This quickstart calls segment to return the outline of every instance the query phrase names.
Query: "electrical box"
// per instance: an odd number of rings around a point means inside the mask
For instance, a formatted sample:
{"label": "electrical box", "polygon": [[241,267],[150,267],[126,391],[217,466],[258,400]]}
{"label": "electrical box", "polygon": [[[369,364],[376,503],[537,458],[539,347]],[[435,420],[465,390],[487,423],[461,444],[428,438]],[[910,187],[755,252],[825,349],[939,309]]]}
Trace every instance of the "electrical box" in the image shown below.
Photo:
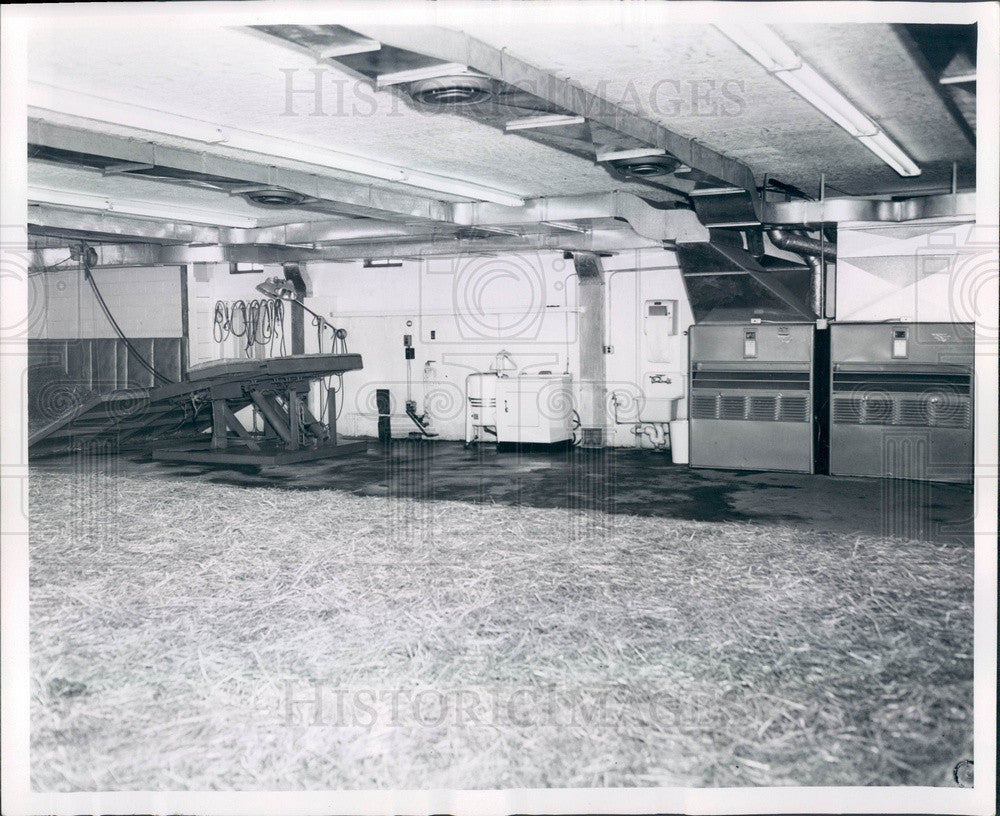
{"label": "electrical box", "polygon": [[913,479],[931,481],[972,482],[974,447],[973,413],[974,327],[970,324],[928,323],[893,324],[880,323],[839,323],[831,326],[830,474]]}
{"label": "electrical box", "polygon": [[698,324],[690,330],[690,382],[689,423],[690,463],[692,467],[805,472],[814,471],[813,395],[814,375],[814,324],[762,324]]}
{"label": "electrical box", "polygon": [[517,376],[496,379],[496,431],[498,444],[552,444],[571,440],[573,436],[573,413],[571,384],[572,376],[564,374],[524,374]]}
{"label": "electrical box", "polygon": [[647,362],[661,363],[674,361],[677,330],[677,300],[646,300],[644,304],[643,329],[645,341]]}

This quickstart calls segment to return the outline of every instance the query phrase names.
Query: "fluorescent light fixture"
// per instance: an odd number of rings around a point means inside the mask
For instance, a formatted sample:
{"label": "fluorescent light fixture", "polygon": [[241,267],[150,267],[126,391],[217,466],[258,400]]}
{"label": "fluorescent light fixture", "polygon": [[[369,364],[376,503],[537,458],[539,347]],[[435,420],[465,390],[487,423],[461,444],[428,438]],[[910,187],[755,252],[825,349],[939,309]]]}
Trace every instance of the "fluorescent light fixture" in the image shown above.
{"label": "fluorescent light fixture", "polygon": [[666,151],[662,149],[652,148],[635,148],[615,151],[597,152],[596,157],[596,162],[601,163],[616,160],[640,158],[665,155]]}
{"label": "fluorescent light fixture", "polygon": [[942,76],[939,80],[939,84],[945,85],[954,84],[975,84],[977,81],[977,72],[971,72],[969,73],[956,74],[948,76]]}
{"label": "fluorescent light fixture", "polygon": [[506,123],[505,131],[513,131],[584,124],[586,121],[585,117],[577,115],[567,115],[553,114],[549,115],[531,116],[512,120]]}
{"label": "fluorescent light fixture", "polygon": [[112,200],[105,196],[73,191],[65,191],[29,186],[27,193],[28,203],[91,210],[121,215],[163,219],[188,223],[194,223],[241,228],[254,228],[257,224],[255,219],[227,212],[153,202],[126,200]]}
{"label": "fluorescent light fixture", "polygon": [[224,142],[226,147],[309,164],[327,168],[409,185],[427,192],[443,193],[477,201],[485,201],[511,207],[522,207],[525,203],[522,197],[478,183],[436,175],[350,154],[343,153],[319,146],[227,127],[151,109],[35,83],[29,83],[28,94],[29,116],[45,120],[47,113],[63,114],[93,120],[104,124],[148,131],[166,136],[212,144]]}
{"label": "fluorescent light fixture", "polygon": [[748,193],[744,188],[730,187],[716,187],[712,188],[704,188],[692,190],[687,194],[692,197],[705,196],[730,195],[741,194],[745,195]]}
{"label": "fluorescent light fixture", "polygon": [[762,24],[716,24],[718,29],[770,72],[851,135],[902,176],[917,176],[922,172],[914,161],[882,131],[878,123],[865,114],[853,103],[809,65],[768,27]]}
{"label": "fluorescent light fixture", "polygon": [[101,120],[118,125],[159,133],[168,133],[177,137],[212,144],[228,141],[226,133],[221,126],[201,121],[193,118],[67,90],[35,82],[28,82],[28,105],[63,114]]}
{"label": "fluorescent light fixture", "polygon": [[456,63],[441,63],[431,66],[394,72],[378,75],[375,82],[377,88],[435,78],[459,75],[469,73],[468,66]]}
{"label": "fluorescent light fixture", "polygon": [[916,176],[920,174],[920,169],[898,145],[881,130],[870,136],[859,136],[858,140],[902,176]]}

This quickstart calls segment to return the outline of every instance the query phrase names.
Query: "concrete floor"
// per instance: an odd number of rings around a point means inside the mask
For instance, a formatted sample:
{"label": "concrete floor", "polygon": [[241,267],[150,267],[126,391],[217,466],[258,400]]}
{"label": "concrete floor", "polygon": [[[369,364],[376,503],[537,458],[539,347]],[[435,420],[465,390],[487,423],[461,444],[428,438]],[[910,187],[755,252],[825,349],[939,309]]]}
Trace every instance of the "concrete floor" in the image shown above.
{"label": "concrete floor", "polygon": [[113,466],[119,474],[166,479],[182,478],[245,486],[272,486],[298,490],[341,489],[357,495],[521,505],[703,521],[775,523],[845,535],[860,534],[908,538],[945,543],[971,544],[974,507],[972,486],[797,474],[703,470],[672,464],[668,454],[627,449],[587,450],[580,448],[550,452],[497,452],[492,444],[466,450],[460,442],[397,440],[387,448],[372,439],[367,453],[267,469],[222,467],[152,461],[147,456],[131,454],[88,464],[78,456],[33,461],[38,470]]}

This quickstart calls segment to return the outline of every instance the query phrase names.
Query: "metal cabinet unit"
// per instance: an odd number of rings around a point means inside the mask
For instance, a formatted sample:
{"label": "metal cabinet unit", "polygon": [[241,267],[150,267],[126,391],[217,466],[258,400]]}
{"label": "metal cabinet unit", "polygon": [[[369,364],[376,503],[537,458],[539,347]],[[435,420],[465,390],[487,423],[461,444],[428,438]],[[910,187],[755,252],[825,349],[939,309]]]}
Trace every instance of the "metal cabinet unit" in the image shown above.
{"label": "metal cabinet unit", "polygon": [[550,444],[569,441],[573,437],[571,376],[562,374],[522,374],[518,376],[498,378],[496,382],[496,426],[497,442],[501,445],[514,444]]}
{"label": "metal cabinet unit", "polygon": [[974,326],[967,324],[927,323],[844,323],[831,326],[830,470],[831,474],[888,477],[934,481],[971,482],[973,462],[973,390]]}
{"label": "metal cabinet unit", "polygon": [[814,324],[698,324],[690,330],[691,395],[689,417],[691,467],[810,472],[814,470],[813,404],[814,356]]}

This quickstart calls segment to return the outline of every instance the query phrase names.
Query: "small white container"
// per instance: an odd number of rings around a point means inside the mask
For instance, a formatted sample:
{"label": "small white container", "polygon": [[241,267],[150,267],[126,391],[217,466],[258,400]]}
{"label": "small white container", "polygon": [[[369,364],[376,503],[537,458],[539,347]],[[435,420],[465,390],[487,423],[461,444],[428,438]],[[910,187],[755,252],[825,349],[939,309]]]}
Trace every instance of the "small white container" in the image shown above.
{"label": "small white container", "polygon": [[689,432],[687,420],[676,420],[669,422],[670,444],[671,455],[673,463],[678,464],[689,464]]}

